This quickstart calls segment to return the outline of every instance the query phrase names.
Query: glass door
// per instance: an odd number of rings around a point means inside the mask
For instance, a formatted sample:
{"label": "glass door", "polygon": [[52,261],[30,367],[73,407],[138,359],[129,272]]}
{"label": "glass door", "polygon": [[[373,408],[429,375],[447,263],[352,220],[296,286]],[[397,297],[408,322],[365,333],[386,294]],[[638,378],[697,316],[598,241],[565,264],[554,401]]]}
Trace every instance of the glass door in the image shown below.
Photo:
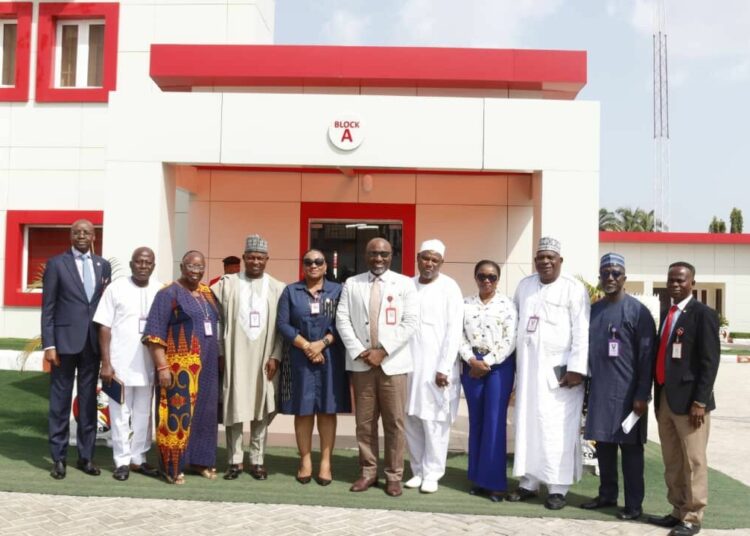
{"label": "glass door", "polygon": [[391,243],[393,250],[391,269],[400,273],[403,266],[403,224],[399,221],[345,220],[328,221],[324,220],[311,220],[309,230],[310,247],[321,250],[326,256],[328,263],[327,279],[343,282],[350,276],[367,271],[367,265],[365,251],[366,245],[372,238],[383,237]]}

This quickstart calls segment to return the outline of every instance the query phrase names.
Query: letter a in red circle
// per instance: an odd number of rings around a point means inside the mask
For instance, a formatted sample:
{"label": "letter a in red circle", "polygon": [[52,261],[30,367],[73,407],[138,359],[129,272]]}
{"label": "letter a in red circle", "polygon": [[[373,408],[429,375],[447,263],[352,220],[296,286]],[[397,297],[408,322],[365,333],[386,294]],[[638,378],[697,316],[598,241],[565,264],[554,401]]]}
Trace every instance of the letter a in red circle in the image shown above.
{"label": "letter a in red circle", "polygon": [[352,142],[353,142],[351,132],[349,128],[346,128],[343,133],[342,135],[341,142],[347,141]]}

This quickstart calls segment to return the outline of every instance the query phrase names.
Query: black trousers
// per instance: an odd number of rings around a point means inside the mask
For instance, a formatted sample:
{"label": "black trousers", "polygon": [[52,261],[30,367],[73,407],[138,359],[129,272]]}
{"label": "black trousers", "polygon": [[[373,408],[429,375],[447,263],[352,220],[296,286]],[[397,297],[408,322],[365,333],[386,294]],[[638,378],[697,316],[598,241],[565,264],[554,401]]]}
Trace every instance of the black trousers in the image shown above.
{"label": "black trousers", "polygon": [[60,366],[52,366],[50,389],[48,423],[48,428],[50,451],[53,461],[66,459],[69,440],[69,425],[71,409],[73,385],[77,375],[78,419],[77,434],[77,446],[79,459],[93,460],[97,428],[97,411],[96,388],[100,365],[100,357],[87,342],[82,352],[77,354],[59,354]]}
{"label": "black trousers", "polygon": [[599,496],[608,501],[617,501],[618,495],[618,471],[617,464],[618,446],[622,453],[622,469],[624,484],[625,508],[632,510],[641,510],[645,492],[644,477],[644,445],[640,443],[634,444],[622,444],[597,441],[596,446],[600,475]]}

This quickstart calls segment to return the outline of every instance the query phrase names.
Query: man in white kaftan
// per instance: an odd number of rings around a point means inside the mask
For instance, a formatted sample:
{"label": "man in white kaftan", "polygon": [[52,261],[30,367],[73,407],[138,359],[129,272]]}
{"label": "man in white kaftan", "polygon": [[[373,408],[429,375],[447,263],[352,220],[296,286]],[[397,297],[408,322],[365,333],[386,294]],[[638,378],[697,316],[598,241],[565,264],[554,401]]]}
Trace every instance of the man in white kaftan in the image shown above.
{"label": "man in white kaftan", "polygon": [[247,237],[243,259],[245,266],[244,272],[225,275],[211,287],[222,309],[224,326],[220,334],[225,360],[223,375],[223,422],[225,426],[229,466],[224,476],[227,480],[235,480],[243,472],[243,424],[250,421],[250,475],[257,480],[265,480],[268,476],[263,462],[267,436],[267,430],[276,412],[275,392],[278,379],[276,374],[282,355],[282,338],[276,327],[277,304],[285,287],[283,283],[265,273],[268,256],[268,243],[257,235]]}
{"label": "man in white kaftan", "polygon": [[563,259],[560,255],[560,243],[554,238],[544,237],[540,240],[535,259],[537,273],[521,280],[514,298],[519,311],[517,346],[517,368],[515,410],[515,449],[513,475],[520,477],[519,488],[508,496],[509,501],[514,502],[536,496],[541,482],[547,486],[549,494],[544,506],[553,510],[564,508],[568,488],[582,477],[582,461],[580,443],[581,416],[584,393],[583,377],[587,375],[588,359],[588,333],[590,306],[588,294],[581,282],[560,272]]}
{"label": "man in white kaftan", "polygon": [[457,413],[460,393],[460,382],[457,354],[462,337],[463,321],[463,298],[459,287],[453,279],[439,272],[444,260],[445,247],[440,240],[428,240],[421,245],[417,258],[419,275],[414,277],[420,308],[420,322],[416,333],[409,341],[415,367],[408,375],[407,414],[405,430],[413,477],[404,484],[409,488],[419,488],[426,493],[432,493],[438,490],[438,480],[444,475],[451,427]]}
{"label": "man in white kaftan", "polygon": [[154,381],[154,366],[147,347],[141,342],[147,318],[155,296],[163,285],[155,279],[151,278],[155,265],[154,253],[149,247],[140,247],[133,252],[130,263],[131,276],[117,279],[105,289],[92,321],[99,323],[99,343],[102,361],[100,375],[103,385],[119,380],[123,385],[124,401],[110,399],[109,404],[114,465],[113,479],[120,481],[128,480],[131,470],[150,476],[158,476],[158,470],[146,462],[146,456],[151,446]]}

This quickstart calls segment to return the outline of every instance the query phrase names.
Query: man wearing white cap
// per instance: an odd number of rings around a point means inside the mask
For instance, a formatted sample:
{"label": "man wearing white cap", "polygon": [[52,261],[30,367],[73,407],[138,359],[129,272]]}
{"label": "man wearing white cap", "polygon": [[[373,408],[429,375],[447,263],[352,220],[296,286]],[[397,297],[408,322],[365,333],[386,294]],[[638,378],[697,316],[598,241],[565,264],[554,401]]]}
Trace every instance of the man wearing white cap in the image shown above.
{"label": "man wearing white cap", "polygon": [[580,425],[584,393],[583,378],[588,372],[588,337],[590,306],[589,297],[581,282],[561,272],[562,261],[560,242],[552,237],[541,237],[534,260],[537,273],[523,279],[518,286],[514,299],[519,311],[517,343],[517,365],[515,419],[515,449],[513,475],[520,477],[519,488],[508,495],[507,500],[517,502],[536,496],[542,482],[549,492],[544,507],[556,511],[566,505],[565,496],[570,486],[581,478],[582,464],[580,441]]}
{"label": "man wearing white cap", "polygon": [[460,391],[460,386],[457,356],[462,334],[463,310],[463,298],[459,287],[453,279],[439,272],[444,262],[445,245],[439,240],[434,239],[423,242],[417,255],[418,274],[414,280],[418,295],[420,311],[419,327],[409,342],[414,362],[414,369],[408,376],[407,414],[405,429],[413,477],[404,484],[408,488],[420,488],[423,493],[434,493],[438,488],[438,480],[444,475],[451,425],[457,413]]}
{"label": "man wearing white cap", "polygon": [[276,400],[275,393],[278,380],[276,373],[282,354],[282,336],[276,329],[277,304],[286,285],[265,273],[268,257],[268,242],[258,235],[247,236],[243,257],[244,272],[225,275],[211,287],[222,308],[224,327],[219,340],[223,342],[225,361],[223,376],[223,422],[226,428],[226,435],[229,466],[223,478],[234,481],[243,471],[243,423],[250,422],[250,475],[257,480],[264,480],[268,477],[264,464],[264,455],[268,427],[276,412]]}

